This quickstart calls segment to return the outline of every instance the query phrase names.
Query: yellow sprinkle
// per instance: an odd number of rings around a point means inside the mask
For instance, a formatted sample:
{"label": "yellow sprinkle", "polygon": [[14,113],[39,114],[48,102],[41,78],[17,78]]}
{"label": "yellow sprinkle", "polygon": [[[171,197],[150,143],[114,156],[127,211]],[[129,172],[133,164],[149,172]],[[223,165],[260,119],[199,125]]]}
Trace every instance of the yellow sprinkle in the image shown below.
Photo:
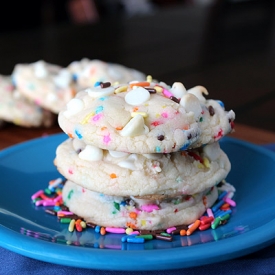
{"label": "yellow sprinkle", "polygon": [[210,163],[208,158],[204,157],[203,159],[203,163],[205,167],[210,168]]}
{"label": "yellow sprinkle", "polygon": [[161,93],[163,90],[163,88],[159,86],[154,86],[154,90],[155,89],[157,93]]}
{"label": "yellow sprinkle", "polygon": [[135,117],[136,115],[140,115],[144,117],[144,118],[148,117],[148,114],[145,112],[132,112],[131,115],[131,117]]}
{"label": "yellow sprinkle", "polygon": [[130,235],[133,231],[133,229],[129,227],[128,227],[125,232],[126,232],[127,235]]}
{"label": "yellow sprinkle", "polygon": [[119,82],[117,81],[113,83],[112,86],[115,86],[119,85]]}
{"label": "yellow sprinkle", "polygon": [[86,228],[86,222],[82,221],[81,220],[80,224],[82,228]]}
{"label": "yellow sprinkle", "polygon": [[126,85],[124,86],[123,86],[116,88],[114,92],[115,94],[123,92],[126,92],[128,88],[128,86]]}
{"label": "yellow sprinkle", "polygon": [[72,219],[69,224],[68,230],[69,232],[73,232],[74,230],[75,223],[75,219]]}
{"label": "yellow sprinkle", "polygon": [[141,220],[141,225],[144,226],[146,225],[146,220]]}
{"label": "yellow sprinkle", "polygon": [[146,79],[147,82],[152,82],[152,76],[150,75],[148,75]]}
{"label": "yellow sprinkle", "polygon": [[87,124],[89,119],[96,113],[93,112],[89,114],[85,116],[85,117],[81,122],[82,126],[84,124]]}
{"label": "yellow sprinkle", "polygon": [[159,114],[154,115],[157,117],[155,118],[158,118],[162,115]]}
{"label": "yellow sprinkle", "polygon": [[200,169],[206,168],[205,167],[202,163],[198,162],[197,167]]}

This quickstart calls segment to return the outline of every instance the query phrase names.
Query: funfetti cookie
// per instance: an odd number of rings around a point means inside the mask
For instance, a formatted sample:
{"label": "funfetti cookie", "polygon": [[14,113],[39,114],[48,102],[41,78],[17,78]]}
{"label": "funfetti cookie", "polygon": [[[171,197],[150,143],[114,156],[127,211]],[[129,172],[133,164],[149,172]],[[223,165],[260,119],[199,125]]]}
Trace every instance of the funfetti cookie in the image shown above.
{"label": "funfetti cookie", "polygon": [[112,83],[117,82],[122,83],[126,83],[132,80],[142,81],[146,81],[146,75],[143,73],[134,69],[126,67],[122,65],[113,63],[105,62],[100,60],[94,59],[96,60],[90,60],[86,58],[81,59],[83,60],[72,62],[68,67],[69,71],[72,73],[75,80],[78,85],[81,89],[92,87],[98,82],[104,82],[108,81]]}
{"label": "funfetti cookie", "polygon": [[52,125],[56,119],[56,116],[51,113],[51,112],[44,110],[35,103],[30,101],[19,93],[17,89],[13,85],[10,76],[0,76],[0,119],[9,122],[22,126],[27,127],[33,127],[44,126],[48,127]]}
{"label": "funfetti cookie", "polygon": [[166,197],[171,197],[184,194],[193,194],[198,193],[217,184],[226,177],[231,168],[230,163],[226,155],[220,148],[218,143],[209,144],[198,150],[193,150],[168,154],[134,154],[104,150],[90,145],[85,145],[77,139],[69,139],[58,146],[54,162],[59,172],[66,178],[87,189],[109,195],[122,196],[145,196],[149,197],[153,195],[159,199]]}
{"label": "funfetti cookie", "polygon": [[76,93],[76,87],[72,75],[69,70],[66,69],[59,66],[47,63],[41,60],[34,63],[28,64],[17,64],[14,69],[12,76],[13,82],[17,89],[26,97],[30,100],[34,102],[38,105],[57,114]]}
{"label": "funfetti cookie", "polygon": [[76,138],[90,145],[109,150],[142,154],[153,153],[168,153],[200,146],[217,141],[222,137],[232,131],[235,115],[233,111],[225,112],[223,102],[215,100],[206,100],[204,96],[205,88],[199,86],[186,91],[182,83],[175,83],[170,87],[163,83],[147,82],[134,82],[129,84],[121,84],[117,86],[112,86],[108,83],[101,83],[100,86],[89,88],[76,94],[75,98],[68,102],[66,108],[61,111],[58,117],[60,128],[71,137]]}
{"label": "funfetti cookie", "polygon": [[64,203],[69,207],[70,211],[85,219],[86,222],[91,222],[100,226],[124,228],[131,227],[135,229],[153,230],[164,229],[174,226],[181,225],[189,225],[202,216],[206,209],[214,204],[218,196],[218,192],[216,187],[206,189],[202,192],[192,196],[184,195],[160,201],[148,200],[142,200],[128,197],[110,196],[85,189],[70,181],[66,181],[62,194]]}

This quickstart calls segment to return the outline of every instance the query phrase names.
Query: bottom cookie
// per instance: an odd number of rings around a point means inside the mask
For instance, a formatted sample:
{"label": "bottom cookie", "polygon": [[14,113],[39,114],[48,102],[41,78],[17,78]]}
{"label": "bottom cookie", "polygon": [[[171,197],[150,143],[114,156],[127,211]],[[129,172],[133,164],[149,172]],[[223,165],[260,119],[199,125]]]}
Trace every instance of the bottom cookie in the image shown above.
{"label": "bottom cookie", "polygon": [[66,206],[75,214],[82,217],[86,222],[90,222],[105,227],[120,227],[125,228],[130,227],[134,229],[145,230],[152,230],[165,229],[173,226],[182,225],[189,225],[198,219],[203,215],[207,208],[211,207],[216,201],[218,197],[218,187],[213,187],[197,194],[191,196],[189,195],[179,196],[160,201],[153,201],[137,199],[134,197],[127,197],[109,196],[87,190],[71,181],[67,181],[63,189],[63,200]]}

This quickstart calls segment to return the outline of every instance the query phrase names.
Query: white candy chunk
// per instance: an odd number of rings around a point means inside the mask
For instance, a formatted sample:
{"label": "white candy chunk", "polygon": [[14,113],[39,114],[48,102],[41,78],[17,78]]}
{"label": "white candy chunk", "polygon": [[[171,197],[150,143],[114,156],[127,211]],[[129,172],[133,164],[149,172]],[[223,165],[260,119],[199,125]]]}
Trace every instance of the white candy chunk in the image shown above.
{"label": "white candy chunk", "polygon": [[125,99],[126,103],[136,106],[140,105],[144,103],[150,99],[150,94],[147,90],[142,87],[137,87],[126,94]]}
{"label": "white candy chunk", "polygon": [[216,143],[209,144],[203,147],[203,153],[206,157],[212,161],[214,161],[218,159],[221,153],[219,144],[218,142],[214,142]]}
{"label": "white candy chunk", "polygon": [[72,77],[71,73],[67,70],[66,69],[62,69],[57,76],[55,76],[53,80],[55,84],[59,87],[64,88],[68,87],[71,82],[72,78]]}
{"label": "white candy chunk", "polygon": [[142,115],[137,115],[132,118],[120,132],[120,135],[123,136],[127,136],[131,137],[138,136],[144,134],[148,132],[148,128],[144,123],[144,119]]}
{"label": "white candy chunk", "polygon": [[117,158],[125,157],[130,154],[125,152],[113,151],[109,150],[109,153],[112,157]]}
{"label": "white candy chunk", "polygon": [[72,144],[75,151],[82,150],[84,149],[86,145],[85,144],[84,142],[78,139],[73,139],[73,143],[72,141],[73,144]]}
{"label": "white candy chunk", "polygon": [[85,149],[78,154],[80,155],[78,155],[80,159],[90,161],[99,161],[103,159],[103,150],[97,147],[90,145],[86,145]]}
{"label": "white candy chunk", "polygon": [[175,82],[172,86],[172,89],[171,87],[170,91],[176,98],[182,98],[186,93],[186,89],[183,84],[179,82]]}
{"label": "white candy chunk", "polygon": [[201,115],[202,110],[199,99],[195,96],[192,94],[190,94],[188,93],[181,98],[180,103],[185,109],[188,112],[193,112],[196,119],[197,118]]}
{"label": "white candy chunk", "polygon": [[136,154],[131,154],[127,159],[118,163],[118,167],[119,165],[120,167],[132,170],[136,170],[137,168],[135,164],[135,161],[137,158]]}
{"label": "white candy chunk", "polygon": [[89,96],[93,98],[97,98],[107,96],[114,94],[114,90],[115,90],[113,86],[108,87],[106,88],[102,88],[100,86],[93,88],[89,88],[84,91],[88,92]]}
{"label": "white candy chunk", "polygon": [[82,110],[84,108],[84,104],[82,100],[80,99],[74,98],[70,100],[67,104],[67,110],[63,113],[66,118],[68,118],[76,114]]}
{"label": "white candy chunk", "polygon": [[36,77],[41,78],[46,78],[44,77],[48,76],[48,71],[46,67],[46,65],[44,61],[38,61],[32,65],[34,65],[34,73]]}
{"label": "white candy chunk", "polygon": [[187,92],[196,96],[201,102],[205,102],[206,100],[204,96],[203,95],[203,94],[208,95],[208,92],[206,88],[202,86],[196,86],[188,90],[187,91]]}

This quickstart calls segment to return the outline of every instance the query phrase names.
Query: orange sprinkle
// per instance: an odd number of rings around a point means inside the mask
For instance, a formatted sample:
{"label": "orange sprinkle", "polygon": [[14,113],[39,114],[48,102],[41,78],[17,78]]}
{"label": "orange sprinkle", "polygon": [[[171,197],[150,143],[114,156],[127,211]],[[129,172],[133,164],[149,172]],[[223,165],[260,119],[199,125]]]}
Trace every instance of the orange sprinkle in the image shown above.
{"label": "orange sprinkle", "polygon": [[73,138],[73,135],[70,133],[66,134],[70,137],[68,138]]}
{"label": "orange sprinkle", "polygon": [[116,126],[116,130],[122,130],[124,128],[122,126],[118,126],[117,128]]}
{"label": "orange sprinkle", "polygon": [[101,127],[101,129],[102,131],[107,129],[107,127],[103,126],[105,127]]}
{"label": "orange sprinkle", "polygon": [[189,128],[189,126],[187,125],[183,127],[183,130],[188,130]]}
{"label": "orange sprinkle", "polygon": [[138,110],[139,108],[138,107],[134,107],[133,112],[139,111]]}
{"label": "orange sprinkle", "polygon": [[186,233],[188,236],[192,234],[200,225],[200,220],[196,220],[190,228],[189,227]]}
{"label": "orange sprinkle", "polygon": [[132,229],[136,229],[136,227],[133,223],[127,222],[126,226],[132,228]]}
{"label": "orange sprinkle", "polygon": [[185,236],[186,235],[186,231],[187,230],[184,229],[180,230],[180,234],[181,236]]}
{"label": "orange sprinkle", "polygon": [[106,233],[105,227],[101,227],[100,229],[100,233],[101,235],[105,235]]}
{"label": "orange sprinkle", "polygon": [[113,178],[117,178],[117,175],[114,173],[113,173],[109,175],[111,176],[109,177]]}
{"label": "orange sprinkle", "polygon": [[150,86],[150,82],[139,82],[135,83],[132,83],[129,85],[131,89],[132,88],[135,86],[143,87]]}
{"label": "orange sprinkle", "polygon": [[207,197],[205,195],[203,198],[203,203],[206,208],[207,202]]}
{"label": "orange sprinkle", "polygon": [[129,215],[130,218],[135,219],[137,218],[137,213],[133,212],[130,212]]}

